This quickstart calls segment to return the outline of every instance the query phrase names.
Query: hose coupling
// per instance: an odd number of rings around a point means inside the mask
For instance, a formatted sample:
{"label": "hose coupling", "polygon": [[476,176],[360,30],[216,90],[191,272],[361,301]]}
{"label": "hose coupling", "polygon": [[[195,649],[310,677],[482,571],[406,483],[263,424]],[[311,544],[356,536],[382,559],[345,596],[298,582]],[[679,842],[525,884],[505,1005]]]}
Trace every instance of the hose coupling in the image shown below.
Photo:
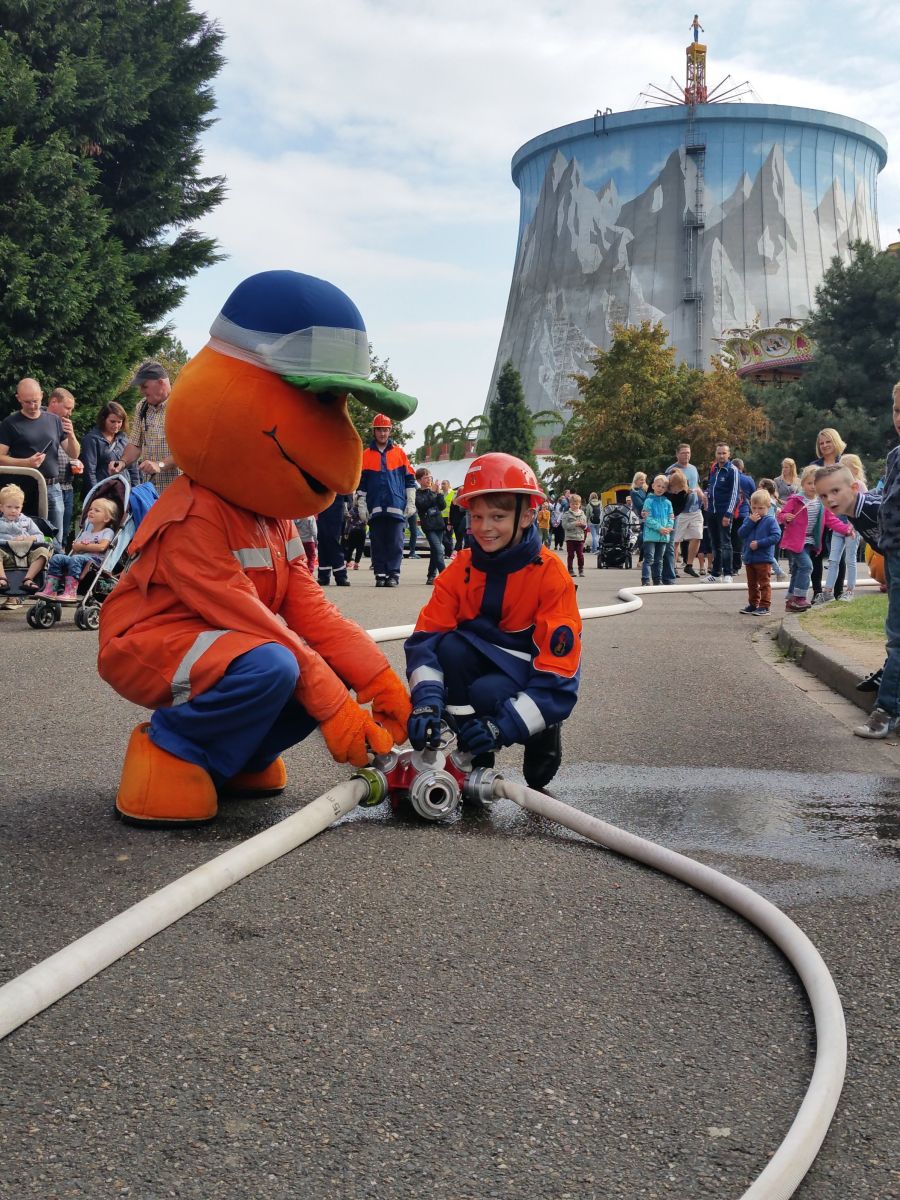
{"label": "hose coupling", "polygon": [[388,784],[385,772],[373,766],[357,768],[352,777],[364,780],[368,787],[367,795],[359,803],[361,807],[372,807],[378,805],[388,797]]}

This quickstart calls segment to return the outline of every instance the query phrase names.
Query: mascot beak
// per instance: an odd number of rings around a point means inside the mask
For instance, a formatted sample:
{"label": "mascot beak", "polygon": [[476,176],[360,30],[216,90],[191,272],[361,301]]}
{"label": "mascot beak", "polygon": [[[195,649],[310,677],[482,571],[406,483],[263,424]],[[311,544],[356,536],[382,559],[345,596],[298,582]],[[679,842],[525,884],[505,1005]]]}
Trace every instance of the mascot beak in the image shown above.
{"label": "mascot beak", "polygon": [[372,412],[383,412],[394,420],[401,421],[412,415],[418,404],[414,397],[390,389],[375,381],[347,374],[292,374],[281,375],[285,382],[321,398],[330,395],[337,400],[350,394]]}

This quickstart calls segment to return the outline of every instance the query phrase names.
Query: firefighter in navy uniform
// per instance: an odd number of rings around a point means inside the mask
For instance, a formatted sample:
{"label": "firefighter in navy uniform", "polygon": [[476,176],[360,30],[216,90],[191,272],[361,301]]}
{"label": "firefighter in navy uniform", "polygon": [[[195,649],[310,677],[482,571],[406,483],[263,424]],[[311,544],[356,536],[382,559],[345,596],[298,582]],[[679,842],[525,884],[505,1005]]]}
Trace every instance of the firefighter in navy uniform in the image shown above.
{"label": "firefighter in navy uniform", "polygon": [[368,521],[372,562],[377,587],[393,587],[399,585],[407,518],[415,512],[416,483],[412,468],[406,453],[391,437],[392,421],[386,414],[378,413],[371,425],[373,438],[363,453],[358,505],[360,515]]}
{"label": "firefighter in navy uniform", "polygon": [[561,762],[561,724],[576,704],[580,673],[581,627],[574,584],[558,556],[542,546],[534,515],[544,496],[530,467],[509,454],[488,453],[473,461],[455,501],[469,511],[471,548],[462,551],[435,580],[435,589],[405,647],[413,711],[408,723],[408,738],[415,749],[437,748],[443,719],[456,728],[459,747],[473,754],[476,767],[493,765],[493,751],[505,745],[524,744],[523,772],[528,786],[543,789],[555,775]]}

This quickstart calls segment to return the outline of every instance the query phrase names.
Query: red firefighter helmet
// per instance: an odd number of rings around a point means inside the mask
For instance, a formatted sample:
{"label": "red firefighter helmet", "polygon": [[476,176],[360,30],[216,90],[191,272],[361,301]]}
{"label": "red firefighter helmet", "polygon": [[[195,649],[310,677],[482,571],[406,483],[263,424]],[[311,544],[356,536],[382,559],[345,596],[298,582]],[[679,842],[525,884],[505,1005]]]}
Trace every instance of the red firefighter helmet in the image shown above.
{"label": "red firefighter helmet", "polygon": [[456,492],[455,501],[460,507],[468,508],[471,500],[485,494],[503,492],[530,497],[530,507],[535,508],[546,498],[532,469],[523,461],[509,454],[498,452],[491,452],[478,457],[470,464],[461,488]]}
{"label": "red firefighter helmet", "polygon": [[371,424],[371,428],[385,428],[389,429],[392,428],[392,421],[388,416],[382,413],[378,413],[374,417]]}

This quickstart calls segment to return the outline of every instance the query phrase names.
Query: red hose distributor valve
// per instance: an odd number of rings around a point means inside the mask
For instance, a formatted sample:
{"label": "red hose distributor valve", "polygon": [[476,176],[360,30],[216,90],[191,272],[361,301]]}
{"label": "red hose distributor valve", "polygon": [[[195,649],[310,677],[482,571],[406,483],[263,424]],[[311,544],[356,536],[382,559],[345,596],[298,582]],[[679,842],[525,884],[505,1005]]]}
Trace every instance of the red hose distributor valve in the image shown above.
{"label": "red hose distributor valve", "polygon": [[445,821],[451,818],[465,798],[485,805],[493,802],[493,782],[503,776],[492,768],[471,768],[471,756],[458,750],[448,754],[443,749],[435,751],[404,749],[374,758],[372,767],[383,775],[392,807],[396,810],[403,801],[408,801],[419,816],[430,821]]}

